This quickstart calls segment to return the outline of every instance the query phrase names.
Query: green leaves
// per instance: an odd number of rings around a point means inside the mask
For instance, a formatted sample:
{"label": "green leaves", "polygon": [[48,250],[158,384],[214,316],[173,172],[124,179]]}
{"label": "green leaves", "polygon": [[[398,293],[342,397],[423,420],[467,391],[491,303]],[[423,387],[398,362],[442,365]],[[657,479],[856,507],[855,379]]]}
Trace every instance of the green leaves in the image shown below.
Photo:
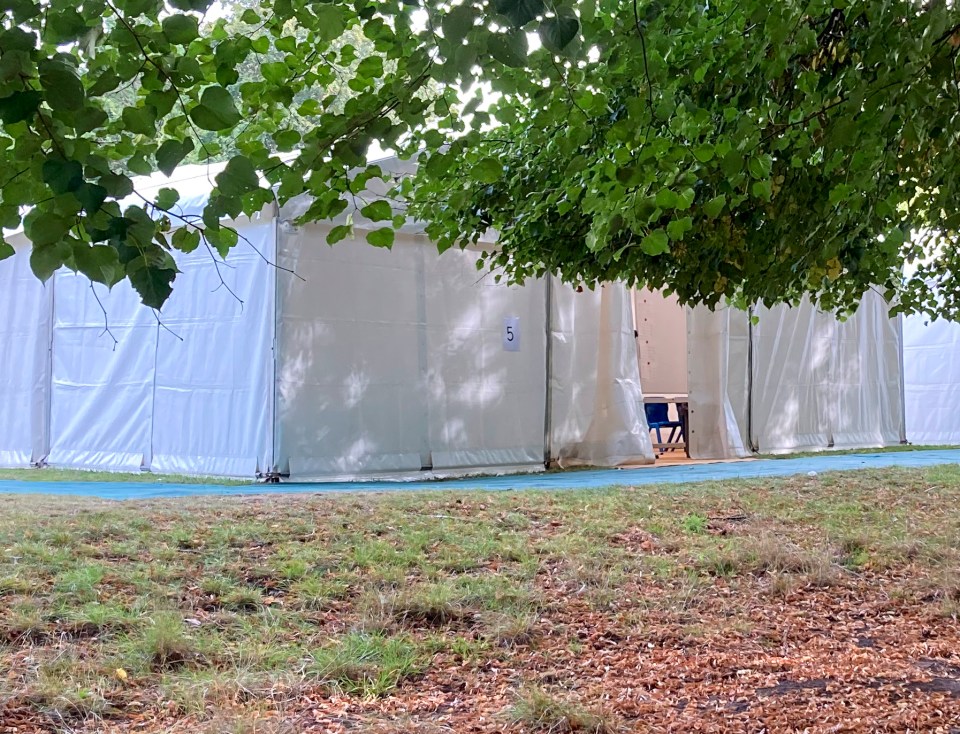
{"label": "green leaves", "polygon": [[201,12],[205,12],[212,4],[214,0],[169,0],[171,6],[177,9],[184,10],[191,10]]}
{"label": "green leaves", "polygon": [[709,144],[702,144],[695,147],[693,151],[695,158],[702,163],[709,163],[715,157],[715,149],[713,145]]}
{"label": "green leaves", "polygon": [[103,245],[86,246],[81,245],[74,248],[74,260],[77,270],[85,275],[92,281],[102,283],[110,287],[122,280],[125,275],[125,270],[119,261],[118,253],[115,248]]}
{"label": "green leaves", "polygon": [[84,182],[73,191],[74,196],[80,203],[87,214],[91,216],[99,212],[103,204],[109,195],[107,189],[100,185],[88,182]]}
{"label": "green leaves", "polygon": [[84,88],[74,68],[57,59],[49,59],[41,62],[38,67],[39,71],[39,80],[45,91],[45,100],[53,110],[78,110],[83,106],[85,99],[85,93]]}
{"label": "green leaves", "polygon": [[175,231],[171,240],[172,246],[176,249],[184,253],[190,253],[194,251],[198,248],[201,241],[201,235],[198,230],[185,227]]}
{"label": "green leaves", "polygon": [[392,227],[385,227],[369,232],[366,236],[366,241],[373,246],[379,247],[390,248],[394,244],[395,238],[395,232]]}
{"label": "green leaves", "polygon": [[762,179],[766,178],[770,175],[772,168],[772,157],[768,154],[753,157],[748,160],[748,170],[751,176],[755,179]]}
{"label": "green leaves", "polygon": [[[226,163],[201,218],[208,244],[228,257],[238,234],[220,223],[303,194],[311,199],[305,219],[329,220],[343,214],[355,192],[384,172],[365,168],[373,144],[422,163],[415,177],[403,176],[387,199],[366,197],[360,213],[375,229],[363,234],[373,246],[389,247],[404,220],[387,202],[402,198],[442,249],[476,241],[490,230],[498,231],[497,249],[482,262],[518,282],[550,271],[576,283],[620,279],[674,291],[686,302],[707,303],[795,300],[807,292],[825,309],[853,305],[867,284],[885,288],[907,307],[941,302],[960,316],[960,229],[956,99],[950,28],[960,27],[960,9],[949,4],[892,2],[773,4],[750,0],[698,3],[670,0],[629,5],[583,0],[471,0],[431,5],[426,23],[419,3],[288,0],[241,0],[209,15],[210,0],[113,0],[121,19],[102,2],[7,2],[0,42],[0,225],[24,228],[34,247],[33,269],[44,278],[63,264],[105,282],[126,276],[151,303],[161,303],[177,274],[168,252],[195,250],[203,241],[196,228],[157,214],[149,205],[121,210],[119,200],[133,193],[133,174],[173,173],[181,163]],[[173,182],[151,202],[162,209],[177,208]],[[354,236],[351,222],[331,228],[330,242]],[[907,286],[900,275],[907,259],[923,264]],[[939,232],[935,240],[904,232]],[[932,287],[958,291],[935,298]],[[527,48],[532,31],[541,43]]]}
{"label": "green leaves", "polygon": [[473,29],[477,16],[474,7],[467,2],[452,9],[442,18],[441,26],[445,38],[454,43],[460,44],[465,40],[469,32]]}
{"label": "green leaves", "polygon": [[493,157],[488,157],[480,160],[474,165],[471,173],[474,178],[481,183],[488,184],[492,184],[499,180],[504,170],[501,162]]}
{"label": "green leaves", "polygon": [[163,33],[171,44],[187,45],[199,36],[199,23],[197,17],[178,14],[164,18],[161,25]]}
{"label": "green leaves", "polygon": [[543,0],[494,0],[493,5],[497,13],[503,15],[508,22],[516,27],[520,27],[535,19],[538,15],[544,11],[545,7]]}
{"label": "green leaves", "polygon": [[144,107],[140,108],[127,108],[123,110],[121,118],[126,129],[130,132],[148,136],[156,134],[157,110],[151,107]]}
{"label": "green leaves", "polygon": [[528,49],[527,37],[523,32],[514,31],[506,34],[499,33],[490,35],[488,39],[488,50],[491,56],[501,63],[509,67],[522,67],[526,61]]}
{"label": "green leaves", "polygon": [[35,115],[39,106],[43,99],[43,95],[36,91],[30,90],[28,91],[16,91],[5,97],[0,98],[0,119],[5,125],[10,125],[28,120]]}
{"label": "green leaves", "polygon": [[259,177],[251,161],[245,156],[239,155],[231,158],[224,170],[216,178],[217,185],[223,195],[229,197],[236,197],[241,196],[259,187]]}
{"label": "green leaves", "polygon": [[184,159],[188,155],[194,150],[195,145],[191,138],[187,138],[183,140],[170,139],[163,142],[155,153],[158,169],[167,176],[171,176],[176,168]]}
{"label": "green leaves", "polygon": [[204,130],[219,131],[231,128],[241,121],[241,116],[237,109],[232,97],[226,89],[220,86],[212,86],[204,89],[200,99],[200,104],[190,111],[190,117],[197,126]]}
{"label": "green leaves", "polygon": [[666,253],[670,251],[668,234],[662,228],[645,235],[641,241],[640,246],[644,253],[651,256],[658,256]]}
{"label": "green leaves", "polygon": [[55,244],[65,236],[73,225],[73,222],[66,217],[43,209],[33,209],[24,219],[24,231],[35,247]]}
{"label": "green leaves", "polygon": [[556,17],[544,19],[539,28],[539,35],[544,47],[555,53],[562,53],[574,40],[578,34],[580,26],[579,20],[574,15],[561,15]]}
{"label": "green leaves", "polygon": [[126,266],[126,275],[146,306],[157,309],[161,308],[172,292],[172,284],[177,274],[177,269],[172,259],[166,252],[154,250],[133,259]]}
{"label": "green leaves", "polygon": [[159,209],[169,211],[176,205],[180,198],[179,194],[176,190],[169,188],[161,188],[158,193],[154,203]]}
{"label": "green leaves", "polygon": [[672,209],[677,207],[680,200],[677,194],[670,189],[662,189],[656,193],[655,201],[657,206],[664,209]]}
{"label": "green leaves", "polygon": [[68,247],[60,247],[53,243],[40,243],[34,242],[30,257],[31,269],[38,279],[45,282],[63,265],[70,253]]}
{"label": "green leaves", "polygon": [[704,214],[710,219],[714,219],[719,216],[726,204],[726,196],[721,194],[711,199],[704,204],[703,209]]}
{"label": "green leaves", "polygon": [[78,161],[50,158],[44,162],[42,169],[43,180],[55,194],[62,194],[77,190],[84,182],[82,165]]}
{"label": "green leaves", "polygon": [[379,200],[370,203],[361,208],[360,213],[368,219],[375,222],[391,220],[393,216],[392,208],[388,202],[383,200]]}

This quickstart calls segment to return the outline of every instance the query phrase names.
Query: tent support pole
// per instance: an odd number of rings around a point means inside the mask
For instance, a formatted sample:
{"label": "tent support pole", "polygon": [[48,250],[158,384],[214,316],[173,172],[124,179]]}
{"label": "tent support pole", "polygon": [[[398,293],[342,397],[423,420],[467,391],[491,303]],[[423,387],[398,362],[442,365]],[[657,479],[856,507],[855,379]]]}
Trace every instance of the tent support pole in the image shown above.
{"label": "tent support pole", "polygon": [[151,401],[150,408],[150,428],[148,449],[149,455],[143,457],[141,465],[141,471],[151,471],[154,453],[155,427],[155,422],[157,391],[157,377],[159,358],[159,347],[161,323],[159,316],[157,316],[157,324],[155,340],[155,348],[152,379]]}
{"label": "tent support pole", "polygon": [[52,394],[53,388],[54,344],[56,300],[56,272],[49,279],[50,294],[47,300],[48,320],[47,348],[45,358],[45,374],[42,434],[40,445],[40,454],[34,457],[34,467],[41,468],[46,466],[51,451],[52,437],[52,411],[53,405]]}
{"label": "tent support pole", "polygon": [[905,374],[904,353],[903,318],[903,314],[897,314],[897,323],[899,367],[899,391],[901,415],[900,418],[900,445],[906,445],[909,443],[906,428]]}
{"label": "tent support pole", "polygon": [[416,256],[416,303],[418,324],[417,337],[419,375],[423,398],[422,431],[420,438],[420,471],[429,472],[433,470],[433,457],[430,437],[431,411],[429,396],[430,358],[428,344],[427,316],[426,273],[425,253],[426,247],[418,238],[414,245]]}
{"label": "tent support pole", "polygon": [[552,273],[547,273],[545,280],[545,399],[544,424],[544,469],[550,469],[553,453],[552,436],[552,386],[553,360],[552,337],[552,322],[553,278]]}
{"label": "tent support pole", "polygon": [[749,306],[747,311],[748,317],[748,332],[747,379],[747,438],[749,450],[754,453],[758,453],[759,449],[758,442],[754,440],[753,425],[754,403],[754,329],[753,316],[754,318],[753,306]]}
{"label": "tent support pole", "polygon": [[[271,380],[269,395],[268,417],[270,436],[270,453],[261,472],[263,481],[267,483],[279,483],[281,478],[280,468],[277,463],[277,416],[278,394],[278,340],[280,305],[279,267],[272,267],[273,298]],[[273,205],[273,259],[279,266],[281,225],[280,218],[281,213],[279,201],[275,198]]]}

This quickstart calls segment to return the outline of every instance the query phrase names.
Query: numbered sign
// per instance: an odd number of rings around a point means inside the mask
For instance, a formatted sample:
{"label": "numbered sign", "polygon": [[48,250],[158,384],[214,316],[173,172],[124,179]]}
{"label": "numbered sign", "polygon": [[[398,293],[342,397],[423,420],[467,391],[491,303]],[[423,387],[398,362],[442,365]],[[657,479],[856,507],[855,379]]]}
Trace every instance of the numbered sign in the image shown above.
{"label": "numbered sign", "polygon": [[520,322],[519,317],[514,316],[504,318],[502,339],[503,341],[503,349],[506,351],[511,351],[515,352],[520,351]]}

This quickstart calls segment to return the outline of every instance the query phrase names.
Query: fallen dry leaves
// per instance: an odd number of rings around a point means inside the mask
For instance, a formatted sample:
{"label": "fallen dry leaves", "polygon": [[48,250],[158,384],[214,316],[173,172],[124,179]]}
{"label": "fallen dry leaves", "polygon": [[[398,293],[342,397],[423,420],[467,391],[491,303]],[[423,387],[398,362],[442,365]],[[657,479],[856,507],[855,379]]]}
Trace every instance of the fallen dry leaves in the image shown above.
{"label": "fallen dry leaves", "polygon": [[[599,605],[560,557],[541,561],[532,583],[541,600],[533,632],[522,644],[496,645],[473,657],[440,649],[424,670],[381,699],[334,694],[328,687],[306,686],[273,699],[235,700],[214,720],[207,714],[186,714],[137,697],[156,694],[119,675],[131,688],[130,697],[104,718],[70,722],[54,719],[13,693],[0,703],[0,733],[9,734],[44,732],[179,734],[187,732],[304,733],[397,732],[480,734],[541,731],[527,722],[511,722],[509,712],[524,690],[534,687],[605,714],[613,727],[626,732],[801,732],[808,733],[929,732],[960,734],[960,626],[920,580],[928,572],[926,566],[910,561],[879,568],[841,569],[826,583],[813,583],[799,575],[795,584],[777,588],[771,574],[660,576],[640,570],[619,578],[611,600]],[[665,541],[638,523],[611,533],[607,542],[635,559],[673,558],[686,552],[676,541]],[[415,636],[452,633],[471,636],[470,616],[441,624],[425,620],[408,629]],[[332,632],[350,628],[352,612],[346,607],[317,613],[313,623]],[[712,519],[707,532],[733,535],[750,532],[740,515]],[[564,519],[536,519],[529,532],[533,543],[565,531]],[[34,650],[27,644],[10,647],[3,660],[12,671]],[[268,596],[268,606],[285,604],[281,589]],[[199,608],[189,619],[207,625],[208,614]],[[490,560],[486,572],[496,572],[502,560]],[[472,521],[470,506],[462,509],[463,522]],[[696,590],[685,597],[685,584],[696,581]]]}

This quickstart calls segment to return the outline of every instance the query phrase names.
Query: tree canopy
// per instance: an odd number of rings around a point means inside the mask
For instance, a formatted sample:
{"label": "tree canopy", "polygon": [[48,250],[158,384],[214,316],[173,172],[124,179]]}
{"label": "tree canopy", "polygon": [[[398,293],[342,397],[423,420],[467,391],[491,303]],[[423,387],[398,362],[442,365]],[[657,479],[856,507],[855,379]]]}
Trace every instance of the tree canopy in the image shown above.
{"label": "tree canopy", "polygon": [[[878,288],[901,308],[960,317],[958,175],[960,12],[951,0],[702,0],[469,0],[420,4],[414,0],[268,0],[219,11],[207,0],[0,0],[0,225],[25,229],[35,273],[43,279],[65,265],[109,286],[127,277],[148,305],[161,307],[178,272],[171,251],[208,247],[227,256],[238,234],[221,222],[304,193],[313,197],[305,219],[328,219],[355,205],[351,194],[385,173],[366,161],[372,143],[420,160],[416,175],[394,183],[396,193],[442,249],[474,243],[491,228],[500,238],[484,263],[512,281],[551,272],[574,284],[618,280],[673,291],[686,303],[794,302],[807,294],[827,309],[851,309],[868,288]],[[210,160],[228,158],[203,217],[180,217],[173,188],[139,201],[131,177],[159,170],[168,173],[187,158]],[[366,237],[372,245],[389,247],[404,217],[382,202],[369,202],[362,212],[379,226]],[[349,235],[343,225],[331,230],[331,243]],[[0,257],[13,252],[0,241]]]}

